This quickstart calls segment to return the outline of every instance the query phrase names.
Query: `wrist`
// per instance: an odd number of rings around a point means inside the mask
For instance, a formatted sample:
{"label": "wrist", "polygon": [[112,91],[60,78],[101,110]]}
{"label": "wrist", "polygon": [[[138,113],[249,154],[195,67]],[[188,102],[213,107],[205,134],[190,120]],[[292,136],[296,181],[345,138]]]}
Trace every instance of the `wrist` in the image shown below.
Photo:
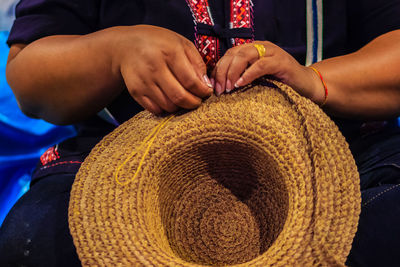
{"label": "wrist", "polygon": [[127,47],[127,38],[132,38],[132,34],[135,34],[128,28],[132,28],[132,26],[116,26],[105,30],[104,42],[100,43],[101,49],[107,58],[110,67],[110,71],[113,78],[119,85],[124,85],[124,82],[121,70],[127,51],[135,51],[135,47]]}
{"label": "wrist", "polygon": [[310,98],[312,101],[322,107],[326,104],[328,95],[328,90],[325,82],[322,75],[319,71],[318,69],[311,65],[307,67],[310,78],[312,80],[311,85],[312,83],[312,91],[311,89],[312,94]]}

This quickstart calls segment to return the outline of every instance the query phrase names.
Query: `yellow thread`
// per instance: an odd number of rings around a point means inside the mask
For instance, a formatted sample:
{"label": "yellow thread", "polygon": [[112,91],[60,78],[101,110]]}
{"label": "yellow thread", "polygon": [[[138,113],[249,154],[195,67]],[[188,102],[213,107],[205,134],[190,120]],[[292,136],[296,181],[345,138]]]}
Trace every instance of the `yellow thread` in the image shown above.
{"label": "yellow thread", "polygon": [[[115,181],[119,184],[124,186],[134,180],[137,176],[144,162],[144,160],[150,150],[151,147],[155,139],[159,133],[171,119],[175,117],[174,115],[171,115],[167,117],[156,126],[152,131],[143,141],[140,145],[138,149],[132,152],[125,160],[122,164],[118,166],[116,171],[114,174]],[[136,171],[131,179],[128,180],[122,183],[119,179],[119,173],[121,169],[130,159],[136,155],[138,150],[141,150],[144,145],[146,145],[147,142],[147,147],[140,161]]]}

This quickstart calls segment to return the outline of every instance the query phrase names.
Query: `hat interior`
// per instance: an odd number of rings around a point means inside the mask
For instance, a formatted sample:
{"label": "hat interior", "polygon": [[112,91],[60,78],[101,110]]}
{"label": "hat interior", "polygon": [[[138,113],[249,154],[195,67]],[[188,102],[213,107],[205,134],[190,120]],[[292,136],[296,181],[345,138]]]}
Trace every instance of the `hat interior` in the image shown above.
{"label": "hat interior", "polygon": [[264,253],[273,243],[283,228],[286,220],[288,208],[288,194],[285,183],[279,168],[279,164],[265,150],[243,138],[222,137],[220,132],[218,138],[210,138],[213,141],[198,139],[185,146],[178,146],[171,150],[168,158],[163,160],[156,173],[159,179],[158,201],[160,218],[163,231],[162,242],[168,244],[173,254],[171,257],[177,257],[186,262],[207,265],[229,265],[247,262]]}

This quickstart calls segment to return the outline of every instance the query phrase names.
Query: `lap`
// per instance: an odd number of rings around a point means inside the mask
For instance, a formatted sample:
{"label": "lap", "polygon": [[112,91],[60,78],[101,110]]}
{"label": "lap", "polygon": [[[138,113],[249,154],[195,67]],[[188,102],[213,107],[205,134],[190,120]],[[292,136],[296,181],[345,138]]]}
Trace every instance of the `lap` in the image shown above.
{"label": "lap", "polygon": [[400,134],[397,130],[385,136],[378,142],[376,138],[372,136],[371,140],[365,140],[357,146],[361,149],[355,153],[360,175],[362,198],[361,211],[358,228],[348,260],[347,264],[350,266],[383,266],[387,267],[396,266],[400,266],[400,257],[398,253],[400,245],[400,169]]}
{"label": "lap", "polygon": [[361,266],[366,267],[371,266],[383,266],[388,267],[393,266],[399,266],[400,262],[399,250],[400,244],[400,184],[386,184],[373,188],[362,191],[362,208],[357,232],[353,242],[352,249],[347,262],[348,266]]}
{"label": "lap", "polygon": [[[81,266],[68,228],[68,206],[71,187],[74,179],[74,173],[45,176],[35,181],[30,190],[18,201],[9,214],[0,229],[0,266],[42,266],[45,262],[47,266]],[[371,162],[375,157],[374,152],[367,152],[363,154],[366,158],[358,157],[361,176],[362,192],[362,209],[358,229],[347,264],[351,266],[399,266],[400,260],[397,255],[400,237],[400,207],[397,203],[400,203],[400,164],[397,160],[399,153],[393,153],[393,147],[399,147],[398,142],[392,140],[390,144],[386,144],[387,152],[381,150],[386,146],[380,146],[378,150],[375,144],[370,147],[381,154],[385,155],[384,159],[377,157]]]}
{"label": "lap", "polygon": [[74,174],[59,174],[45,177],[37,181],[32,185],[30,190],[17,202],[6,218],[0,230],[0,266],[43,266],[44,262],[48,266],[80,266],[79,260],[76,254],[68,226],[68,205],[71,187],[74,179]]}

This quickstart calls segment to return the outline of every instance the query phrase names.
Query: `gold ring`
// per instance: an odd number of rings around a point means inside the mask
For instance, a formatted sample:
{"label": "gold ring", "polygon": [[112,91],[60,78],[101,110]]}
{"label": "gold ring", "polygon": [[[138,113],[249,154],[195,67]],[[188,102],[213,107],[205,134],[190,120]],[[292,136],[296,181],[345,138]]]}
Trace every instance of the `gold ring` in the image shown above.
{"label": "gold ring", "polygon": [[266,52],[265,46],[260,44],[253,44],[256,49],[257,49],[259,56],[259,58],[261,58],[265,56]]}

